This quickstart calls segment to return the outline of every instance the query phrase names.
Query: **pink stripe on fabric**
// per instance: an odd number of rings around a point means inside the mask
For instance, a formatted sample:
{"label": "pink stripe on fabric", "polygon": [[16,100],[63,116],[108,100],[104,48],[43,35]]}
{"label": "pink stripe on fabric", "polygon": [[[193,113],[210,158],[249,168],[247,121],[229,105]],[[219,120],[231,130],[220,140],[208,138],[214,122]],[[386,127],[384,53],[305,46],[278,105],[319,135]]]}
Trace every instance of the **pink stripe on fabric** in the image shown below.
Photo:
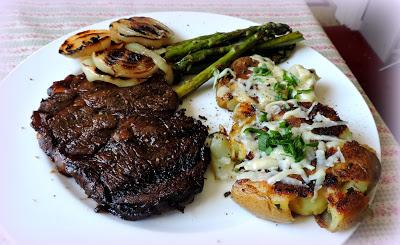
{"label": "pink stripe on fabric", "polygon": [[[308,37],[308,39],[319,38],[324,37],[322,38],[327,38],[326,34],[322,32],[309,32],[305,34],[302,35],[307,39]],[[300,26],[304,28],[304,25]],[[292,24],[291,26],[293,27]]]}
{"label": "pink stripe on fabric", "polygon": [[312,45],[312,47],[320,51],[323,50],[335,50],[335,47],[334,46],[330,44],[331,45]]}
{"label": "pink stripe on fabric", "polygon": [[310,27],[319,27],[319,24],[315,23],[308,23],[302,24],[290,23],[290,27],[292,27],[294,29],[302,29]]}
{"label": "pink stripe on fabric", "polygon": [[31,53],[36,50],[38,49],[38,45],[37,47],[11,47],[7,48],[7,50],[10,54],[27,53]]}
{"label": "pink stripe on fabric", "polygon": [[377,128],[380,133],[389,133],[390,132],[387,127],[383,126],[378,126]]}
{"label": "pink stripe on fabric", "polygon": [[400,208],[398,205],[400,204],[395,205],[391,204],[378,204],[377,207],[374,208],[374,215],[379,216],[387,216],[391,217],[392,216],[396,216],[400,215]]}
{"label": "pink stripe on fabric", "polygon": [[22,34],[0,34],[0,40],[8,40],[12,39],[12,40],[31,39],[54,39],[59,35],[51,34],[38,34],[32,33],[26,34],[20,33]]}
{"label": "pink stripe on fabric", "polygon": [[111,16],[113,15],[109,12],[99,12],[93,13],[89,12],[81,13],[74,12],[70,12],[64,11],[66,12],[50,13],[40,13],[34,12],[36,13],[28,12],[24,12],[20,11],[22,12],[14,12],[8,13],[9,16],[18,15],[16,16],[27,17],[37,17],[52,18],[56,17],[57,18],[69,16],[67,17],[78,17],[78,18],[82,16],[97,17]]}
{"label": "pink stripe on fabric", "polygon": [[1,26],[2,29],[7,28],[24,28],[28,27],[33,28],[39,28],[52,30],[53,29],[58,29],[66,27],[69,28],[80,28],[88,25],[90,23],[74,23],[77,21],[69,21],[63,20],[59,22],[52,21],[54,22],[52,23],[33,23],[29,21],[12,22],[8,23],[3,23],[2,28]]}
{"label": "pink stripe on fabric", "polygon": [[[207,1],[196,1],[196,3],[189,3],[186,1],[173,0],[165,1],[155,1],[151,3],[147,1],[135,1],[134,3],[130,2],[107,2],[93,1],[93,0],[89,2],[81,1],[77,7],[86,6],[92,6],[113,7],[117,6],[132,7],[133,5],[148,6],[171,6],[171,4],[175,5],[186,6],[184,5],[193,6],[203,5],[212,6],[221,6],[226,3],[224,7],[238,6],[243,7],[249,7],[250,4],[252,8],[256,6],[275,7],[280,7],[284,8],[291,7],[305,7],[304,3],[300,1],[295,2],[293,1],[280,1],[267,3],[266,1],[262,0],[257,1],[253,0],[250,2],[243,3],[237,2],[233,2],[229,0],[218,1],[218,3]],[[36,1],[18,1],[14,4],[18,5],[22,5],[24,7],[29,5],[33,6],[37,6],[46,7],[50,4],[54,6],[76,6],[76,1],[49,1],[45,3],[41,3]]]}
{"label": "pink stripe on fabric", "polygon": [[341,58],[337,58],[329,57],[328,59],[333,63],[336,65],[346,65],[345,61]]}
{"label": "pink stripe on fabric", "polygon": [[[52,30],[54,29],[57,30],[64,28],[72,29],[74,28],[78,29],[86,26],[92,23],[89,22],[83,23],[79,20],[60,20],[58,21],[51,21],[54,23],[33,23],[30,21],[21,21],[17,22],[13,21],[9,22],[4,22],[0,29],[12,28],[14,29],[31,27],[29,28],[38,28]],[[315,32],[308,34],[304,34],[305,39],[313,40],[314,39],[318,39],[318,37],[324,38],[328,39],[325,33]],[[289,24],[295,31],[297,26],[298,27],[306,28],[312,26],[318,26],[318,24],[311,22],[303,22],[300,24]],[[77,21],[82,23],[76,23]]]}
{"label": "pink stripe on fabric", "polygon": [[[398,147],[390,148],[388,147],[384,149],[383,148],[382,153],[383,155],[392,156],[397,155],[395,156],[400,156],[400,149]],[[399,181],[400,183],[400,180]]]}
{"label": "pink stripe on fabric", "polygon": [[380,181],[379,180],[379,185],[389,185],[394,183],[398,183],[399,181],[399,177],[398,175],[390,174],[385,175],[387,174],[383,175],[382,174]]}
{"label": "pink stripe on fabric", "polygon": [[[94,13],[90,12],[59,12],[55,13],[51,12],[52,13],[46,12],[35,12],[35,13],[23,11],[16,12],[8,12],[3,15],[11,17],[14,16],[42,18],[64,17],[68,16],[69,17],[82,17],[80,16],[89,17],[99,17],[112,16],[114,15],[107,11]],[[309,16],[309,12],[296,12],[274,13],[263,13],[251,12],[235,11],[229,10],[224,12],[225,14],[237,16],[245,16],[256,17],[260,16],[265,17],[302,17]],[[123,15],[131,13],[131,11],[123,10],[127,12],[122,12],[122,16]]]}
{"label": "pink stripe on fabric", "polygon": [[346,72],[345,75],[349,77],[351,79],[356,79],[353,73],[350,72]]}

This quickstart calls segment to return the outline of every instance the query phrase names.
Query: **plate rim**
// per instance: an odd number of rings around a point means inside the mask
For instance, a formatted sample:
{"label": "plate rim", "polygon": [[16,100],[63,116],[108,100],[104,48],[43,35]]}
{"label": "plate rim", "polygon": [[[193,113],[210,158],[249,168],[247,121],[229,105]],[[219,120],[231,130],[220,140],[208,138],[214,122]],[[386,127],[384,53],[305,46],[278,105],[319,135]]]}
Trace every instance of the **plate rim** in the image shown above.
{"label": "plate rim", "polygon": [[[7,84],[10,77],[20,69],[25,63],[34,58],[35,54],[42,52],[44,49],[53,44],[60,41],[62,39],[80,31],[85,30],[91,27],[91,26],[100,24],[104,22],[110,22],[117,19],[135,16],[143,15],[143,16],[155,14],[166,14],[181,13],[186,14],[209,15],[217,16],[225,18],[228,17],[234,19],[245,21],[258,25],[261,24],[250,20],[238,17],[214,13],[205,12],[197,11],[155,11],[153,12],[141,12],[135,13],[131,15],[119,16],[108,19],[101,20],[99,21],[80,28],[65,34],[47,43],[35,51],[25,58],[17,65],[10,71],[7,74],[0,82],[0,91]],[[369,111],[369,116],[371,116],[374,123],[374,131],[378,137],[379,153],[378,157],[381,161],[381,141],[376,122],[370,107],[365,99],[363,94],[346,74],[337,66],[322,54],[311,47],[303,44],[304,47],[313,51],[318,54],[322,58],[333,65],[346,79],[355,89],[362,99],[364,104]],[[2,224],[0,224],[0,231],[4,231],[7,238],[8,233],[6,227]],[[345,241],[347,241],[358,227],[362,223],[360,223],[352,229],[352,231]]]}

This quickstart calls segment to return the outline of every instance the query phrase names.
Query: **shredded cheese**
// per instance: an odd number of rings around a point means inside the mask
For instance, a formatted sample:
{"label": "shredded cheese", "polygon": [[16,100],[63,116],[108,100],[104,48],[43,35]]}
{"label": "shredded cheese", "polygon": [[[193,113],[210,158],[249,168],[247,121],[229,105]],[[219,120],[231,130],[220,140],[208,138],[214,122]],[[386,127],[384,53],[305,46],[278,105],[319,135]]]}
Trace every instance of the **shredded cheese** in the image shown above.
{"label": "shredded cheese", "polygon": [[[272,60],[256,55],[255,55],[249,57],[258,62],[257,66],[248,68],[251,72],[247,78],[239,78],[235,72],[228,67],[220,72],[215,72],[214,77],[214,88],[218,88],[218,80],[230,74],[232,77],[229,82],[224,84],[229,89],[219,90],[217,92],[217,97],[223,100],[232,99],[232,95],[236,101],[240,103],[243,102],[251,103],[262,110],[272,102],[279,100],[282,95],[276,85],[282,85],[285,87],[284,92],[288,97],[295,98],[300,101],[305,101],[310,102],[315,100],[314,87],[319,77],[317,76],[309,70],[300,65],[296,65],[289,69],[290,73],[296,77],[296,83],[292,84],[286,80],[285,74],[289,73],[278,66],[276,66]],[[292,86],[290,92],[288,86]],[[231,96],[224,96],[229,93]],[[255,72],[260,70],[263,72]]]}
{"label": "shredded cheese", "polygon": [[[322,186],[325,180],[326,170],[339,162],[346,162],[340,148],[346,141],[336,136],[315,134],[311,131],[316,128],[324,128],[342,125],[346,125],[346,122],[340,121],[333,121],[318,112],[310,121],[309,115],[318,103],[314,103],[308,108],[300,106],[296,101],[291,100],[289,101],[276,101],[265,106],[265,112],[269,118],[278,115],[284,108],[286,111],[277,121],[271,121],[259,122],[260,117],[244,127],[240,134],[241,136],[235,139],[243,144],[246,148],[247,153],[251,152],[254,157],[250,160],[246,160],[234,167],[239,173],[237,178],[248,178],[254,180],[263,180],[272,185],[279,181],[286,184],[304,186],[314,181],[314,193],[313,200],[317,197],[318,191]],[[257,138],[253,135],[245,132],[245,128],[251,127],[261,129],[266,128],[269,130],[280,131],[284,130],[280,126],[284,120],[292,117],[299,118],[306,118],[311,124],[303,123],[298,127],[292,127],[291,130],[292,135],[301,137],[305,143],[318,142],[317,147],[306,146],[304,159],[298,162],[290,155],[286,153],[281,145],[276,146],[268,155],[266,153],[259,150]],[[335,153],[326,158],[326,151],[335,148]],[[307,175],[305,170],[314,170],[313,174]],[[301,177],[301,180],[291,177],[291,175],[297,175]],[[317,161],[315,167],[310,163],[315,160]]]}

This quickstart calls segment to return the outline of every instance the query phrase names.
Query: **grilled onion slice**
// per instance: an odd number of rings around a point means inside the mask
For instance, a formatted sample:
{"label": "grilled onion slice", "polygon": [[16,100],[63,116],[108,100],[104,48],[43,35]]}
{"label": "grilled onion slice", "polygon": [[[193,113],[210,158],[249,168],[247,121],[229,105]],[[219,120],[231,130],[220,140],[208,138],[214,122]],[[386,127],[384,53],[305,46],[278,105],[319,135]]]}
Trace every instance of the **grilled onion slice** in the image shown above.
{"label": "grilled onion slice", "polygon": [[125,46],[125,48],[135,53],[150,57],[154,60],[153,61],[158,67],[161,70],[165,73],[165,80],[166,80],[168,84],[172,84],[174,78],[173,71],[170,65],[158,54],[153,51],[148,49],[141,45],[137,43],[130,43]]}
{"label": "grilled onion slice", "polygon": [[111,83],[118,86],[119,87],[127,87],[137,85],[145,81],[147,79],[126,78],[117,78],[101,72],[99,69],[97,69],[93,62],[91,57],[89,57],[81,62],[81,66],[82,70],[85,74],[87,79],[92,82],[95,81],[102,81],[106,82]]}
{"label": "grilled onion slice", "polygon": [[135,42],[147,47],[152,48],[159,48],[162,46],[172,43],[174,34],[168,27],[156,20],[148,17],[132,17],[128,19],[121,19],[110,24],[111,37],[113,41],[117,42],[121,42],[130,43]]}
{"label": "grilled onion slice", "polygon": [[94,52],[108,48],[111,44],[110,30],[88,30],[86,31],[80,32],[70,37],[61,45],[59,49],[59,53],[67,56],[73,58],[80,58],[84,57],[89,56]]}
{"label": "grilled onion slice", "polygon": [[152,58],[141,54],[130,51],[123,47],[118,49],[104,50],[92,53],[92,59],[96,67],[103,72],[115,77],[136,78],[148,78],[159,69],[158,68]]}

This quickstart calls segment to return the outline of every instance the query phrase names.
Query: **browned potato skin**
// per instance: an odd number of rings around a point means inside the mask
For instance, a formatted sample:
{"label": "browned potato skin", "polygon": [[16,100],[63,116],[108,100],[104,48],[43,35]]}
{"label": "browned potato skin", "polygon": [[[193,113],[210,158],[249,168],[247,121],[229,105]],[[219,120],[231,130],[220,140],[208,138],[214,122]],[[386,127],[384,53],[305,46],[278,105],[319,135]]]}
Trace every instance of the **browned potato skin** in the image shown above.
{"label": "browned potato skin", "polygon": [[[364,217],[371,197],[367,196],[376,185],[379,179],[381,171],[381,165],[375,153],[367,146],[363,146],[354,141],[344,143],[341,149],[346,162],[334,164],[334,167],[327,169],[325,181],[322,189],[318,192],[327,202],[320,201],[326,206],[326,211],[323,210],[324,207],[313,213],[318,224],[322,227],[334,232],[346,229],[358,222]],[[264,182],[245,179],[236,182],[233,186],[231,191],[233,200],[241,206],[257,216],[261,218],[283,223],[289,223],[295,221],[290,208],[298,205],[301,198],[308,198],[312,197],[312,193],[305,193],[297,190],[289,191],[279,191],[278,185],[283,186],[283,189],[290,189],[290,185],[278,184],[279,182],[272,186]],[[256,120],[256,115],[250,104],[246,103],[240,103],[235,108],[233,117],[235,122],[230,133],[231,143],[233,146],[235,136],[241,132],[242,126]],[[342,139],[348,139],[351,134],[347,126],[336,126],[321,129],[313,133],[320,134],[337,136]],[[335,122],[341,120],[335,111],[331,108],[321,104],[317,104],[310,114],[310,118],[319,113]],[[292,117],[286,120],[291,126],[298,127],[302,123],[307,123],[306,119]],[[243,160],[245,153],[237,154],[233,151],[232,156],[239,155],[233,160]],[[280,205],[279,209],[275,204],[278,196],[286,205]],[[329,155],[334,154],[336,149],[332,148],[326,152]],[[303,102],[302,106],[309,108],[312,103]],[[283,111],[281,115],[277,115],[272,120],[279,120],[284,113]],[[245,148],[239,146],[235,148]]]}
{"label": "browned potato skin", "polygon": [[249,124],[256,120],[256,108],[252,105],[248,103],[239,103],[241,104],[237,104],[233,112],[233,119],[235,123],[239,123],[240,125]]}
{"label": "browned potato skin", "polygon": [[[316,128],[311,131],[314,133],[320,135],[326,135],[335,136],[341,139],[347,139],[351,138],[351,133],[348,127],[344,125],[335,126],[323,128]],[[340,117],[337,114],[335,110],[328,106],[318,103],[312,110],[309,115],[312,118],[318,113],[328,118],[333,121],[341,121]],[[303,123],[312,123],[304,118],[291,117],[286,120],[288,124],[294,127],[299,127]],[[282,110],[279,114],[273,116],[272,120],[276,121],[281,120],[286,110]],[[299,104],[306,108],[310,108],[313,103],[307,102],[300,102]]]}
{"label": "browned potato skin", "polygon": [[230,138],[231,150],[232,150],[231,155],[232,160],[239,162],[243,160],[246,156],[246,152],[245,147],[242,143],[236,141],[235,138],[241,131],[244,125],[249,124],[255,120],[256,120],[256,111],[254,107],[250,104],[246,103],[240,103],[236,105],[234,110],[233,117],[234,123],[229,134]]}
{"label": "browned potato skin", "polygon": [[255,60],[248,56],[247,56],[236,59],[233,63],[232,62],[231,68],[236,74],[237,78],[247,79],[247,78],[251,75],[252,71],[248,69],[251,67],[255,67],[260,63],[256,60]]}
{"label": "browned potato skin", "polygon": [[349,189],[347,192],[337,191],[337,190],[328,195],[327,199],[328,201],[328,209],[322,214],[314,216],[316,221],[322,228],[325,228],[332,232],[344,230],[350,228],[358,222],[364,217],[368,207],[369,198],[364,193],[357,191],[353,189]]}
{"label": "browned potato skin", "polygon": [[[224,108],[229,110],[233,110],[233,109],[236,105],[238,102],[232,94],[233,93],[228,92],[222,97],[216,96],[216,101],[219,107]],[[230,91],[232,91],[234,89],[230,86],[235,86],[229,82],[232,77],[230,76],[226,76],[218,80],[218,82],[216,86],[217,90],[217,92],[219,88],[224,85],[228,85]]]}
{"label": "browned potato skin", "polygon": [[[354,225],[364,217],[368,207],[370,198],[368,194],[376,185],[380,177],[381,167],[380,163],[374,152],[354,141],[345,143],[341,150],[346,160],[346,163],[339,163],[327,170],[327,175],[331,176],[325,180],[322,192],[328,203],[327,210],[323,213],[315,216],[317,223],[322,227],[334,232],[347,229]],[[241,206],[258,217],[281,223],[289,223],[295,221],[290,208],[291,204],[306,194],[311,195],[297,190],[285,192],[278,191],[277,184],[271,186],[267,182],[261,181],[251,181],[247,179],[237,180],[233,186],[231,191],[233,200]],[[366,183],[367,187],[365,191],[358,190],[354,187],[349,189],[347,184],[361,182]],[[277,199],[281,199],[280,206],[276,206]]]}
{"label": "browned potato skin", "polygon": [[332,174],[337,178],[339,182],[343,182],[354,181],[352,182],[362,181],[368,183],[367,194],[375,187],[380,177],[381,171],[381,165],[375,153],[370,149],[362,145],[355,141],[350,142],[346,142],[341,150],[347,162],[343,164],[336,164],[332,170]]}
{"label": "browned potato skin", "polygon": [[[289,200],[293,197],[290,195],[282,195],[274,193],[274,192],[271,186],[265,182],[257,181],[251,181],[247,179],[239,180],[232,186],[231,195],[234,201],[244,208],[252,213],[258,217],[281,223],[290,223],[294,221],[294,218],[288,206]],[[287,203],[287,205],[277,205],[273,201],[273,196],[276,196],[283,200],[283,203]]]}
{"label": "browned potato skin", "polygon": [[[317,223],[322,227],[334,232],[346,229],[358,222],[364,217],[369,205],[370,197],[368,194],[374,189],[379,179],[381,172],[381,165],[375,153],[367,147],[361,145],[355,141],[345,143],[341,150],[347,162],[337,164],[326,172],[333,175],[338,182],[328,188],[328,210],[323,214],[315,216]],[[361,183],[366,186],[366,190],[358,190],[356,186]],[[346,185],[351,184],[353,187],[346,189]],[[339,221],[335,222],[332,218],[336,217]]]}
{"label": "browned potato skin", "polygon": [[[237,59],[232,63],[231,68],[236,74],[237,78],[247,79],[251,75],[252,71],[248,69],[251,67],[255,67],[258,65],[258,61],[254,60],[250,56],[246,56]],[[231,93],[227,93],[222,97],[215,96],[218,106],[232,111],[239,102]],[[228,75],[219,79],[216,87],[218,91],[218,89],[224,85],[228,87],[230,91],[233,91],[237,85],[236,82],[232,82],[230,81],[232,77]],[[256,103],[256,101],[253,102]]]}

